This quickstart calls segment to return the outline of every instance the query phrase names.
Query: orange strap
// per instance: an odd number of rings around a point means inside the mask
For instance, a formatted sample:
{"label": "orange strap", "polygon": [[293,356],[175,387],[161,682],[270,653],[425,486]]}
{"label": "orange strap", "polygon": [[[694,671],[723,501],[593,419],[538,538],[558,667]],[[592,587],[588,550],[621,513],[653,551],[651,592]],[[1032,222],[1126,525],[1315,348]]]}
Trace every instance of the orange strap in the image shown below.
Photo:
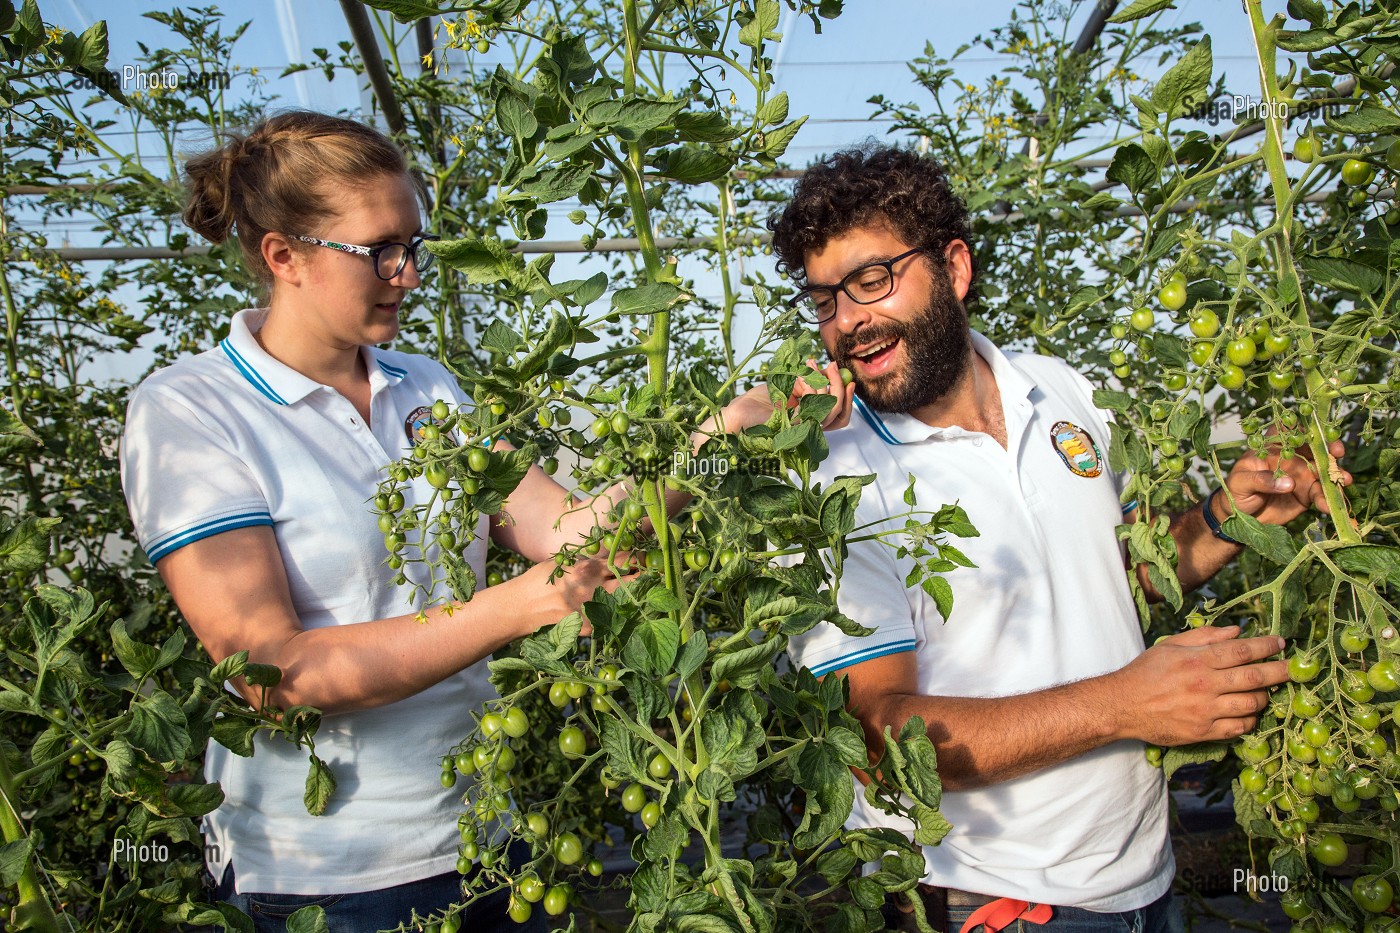
{"label": "orange strap", "polygon": [[1031,905],[1027,902],[1010,898],[1003,898],[985,905],[978,909],[970,916],[962,927],[959,933],[970,933],[981,925],[985,933],[997,933],[1018,920],[1023,919],[1036,924],[1045,924],[1052,918],[1053,912],[1051,906],[1046,904]]}

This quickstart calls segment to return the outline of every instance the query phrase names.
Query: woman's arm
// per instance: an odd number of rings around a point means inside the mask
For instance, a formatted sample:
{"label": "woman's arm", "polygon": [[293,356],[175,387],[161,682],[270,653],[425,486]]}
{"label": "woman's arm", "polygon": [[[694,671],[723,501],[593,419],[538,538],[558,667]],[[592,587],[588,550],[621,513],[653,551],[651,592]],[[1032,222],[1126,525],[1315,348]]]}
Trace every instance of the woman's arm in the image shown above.
{"label": "woman's arm", "polygon": [[[581,560],[551,584],[552,561],[500,585],[479,590],[470,603],[455,603],[430,609],[421,623],[416,612],[372,621],[310,629],[303,628],[293,607],[286,574],[273,531],[264,525],[229,531],[194,542],[160,559],[156,566],[190,627],[216,663],[245,648],[251,662],[276,665],[284,674],[268,701],[283,708],[298,704],[312,705],[329,714],[383,706],[417,693],[484,658],[512,640],[566,617],[590,598],[598,585],[612,591],[621,583],[600,560]],[[237,680],[236,687],[251,704],[260,705],[262,691]]]}

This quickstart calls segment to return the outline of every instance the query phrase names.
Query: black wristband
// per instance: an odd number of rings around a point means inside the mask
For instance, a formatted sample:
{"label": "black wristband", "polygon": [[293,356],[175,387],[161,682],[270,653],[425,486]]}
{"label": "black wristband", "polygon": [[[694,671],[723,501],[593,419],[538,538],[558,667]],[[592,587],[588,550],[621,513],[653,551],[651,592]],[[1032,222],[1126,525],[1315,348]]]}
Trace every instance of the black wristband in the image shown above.
{"label": "black wristband", "polygon": [[1222,530],[1221,524],[1214,515],[1211,506],[1216,495],[1223,490],[1216,488],[1203,500],[1201,508],[1204,520],[1211,533],[1218,539],[1234,545],[1242,544],[1228,535]]}

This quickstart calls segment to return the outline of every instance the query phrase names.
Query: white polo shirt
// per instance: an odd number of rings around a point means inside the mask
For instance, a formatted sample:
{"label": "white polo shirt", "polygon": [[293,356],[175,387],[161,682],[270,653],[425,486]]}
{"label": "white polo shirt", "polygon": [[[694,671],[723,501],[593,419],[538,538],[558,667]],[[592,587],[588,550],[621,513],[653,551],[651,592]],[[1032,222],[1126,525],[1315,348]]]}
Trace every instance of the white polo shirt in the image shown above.
{"label": "white polo shirt", "polygon": [[[948,539],[978,566],[948,573],[955,603],[946,623],[922,588],[904,586],[913,562],[877,541],[852,543],[841,581],[838,601],[843,612],[875,633],[851,638],[825,622],[791,644],[792,658],[819,675],[883,655],[912,651],[917,657],[919,694],[989,698],[1022,694],[1120,669],[1145,649],[1114,528],[1120,521],[1119,487],[1106,462],[1108,427],[1086,380],[1058,359],[1023,353],[1004,354],[982,335],[972,333],[974,349],[988,362],[1000,390],[1008,438],[1007,449],[986,434],[926,425],[912,416],[879,414],[859,402],[849,428],[829,433],[830,457],[820,465],[821,478],[875,473],[878,481],[864,488],[857,512],[858,526],[904,512],[903,492],[912,473],[920,509],[957,501],[981,536]],[[1124,911],[1148,905],[1168,890],[1174,875],[1164,775],[1147,764],[1141,741],[1121,741],[1052,767],[981,789],[944,792],[941,811],[954,828],[938,847],[924,847],[928,883],[980,893],[1101,911]],[[889,826],[909,832],[908,823],[867,806],[859,789],[849,826]],[[903,527],[901,520],[883,522],[881,528]]]}
{"label": "white polo shirt", "polygon": [[[271,526],[285,566],[294,608],[304,629],[368,622],[410,612],[410,588],[395,586],[371,501],[388,464],[411,451],[410,433],[436,399],[470,403],[445,367],[424,356],[363,347],[371,385],[371,423],[367,426],[347,398],[278,362],[263,351],[251,333],[262,326],[266,311],[244,309],[232,319],[229,336],[218,347],[154,373],[131,396],[121,450],[123,485],[140,543],[153,562],[183,546],[233,528]],[[217,879],[231,858],[239,892],[326,894],[374,890],[454,870],[458,793],[440,787],[438,760],[471,729],[470,712],[495,695],[482,662],[410,698],[374,709],[326,716],[315,738],[317,754],[329,763],[339,784],[324,817],[309,817],[303,803],[308,754],[283,740],[259,738],[253,758],[240,758],[212,741],[204,761],[207,778],[221,783],[226,801],[205,819],[210,868]],[[464,556],[483,580],[488,526],[484,516]],[[430,488],[420,477],[405,493],[405,510],[426,499]],[[426,582],[420,565],[408,564],[404,572]],[[460,614],[437,625],[467,623]]]}

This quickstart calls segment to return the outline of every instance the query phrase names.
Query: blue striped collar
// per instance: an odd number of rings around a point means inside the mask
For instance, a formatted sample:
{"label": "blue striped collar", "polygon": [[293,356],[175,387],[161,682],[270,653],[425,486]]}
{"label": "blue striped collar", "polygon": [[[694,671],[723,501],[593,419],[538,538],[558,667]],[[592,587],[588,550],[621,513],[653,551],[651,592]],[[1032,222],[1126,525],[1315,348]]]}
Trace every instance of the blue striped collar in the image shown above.
{"label": "blue striped collar", "polygon": [[[944,426],[930,425],[909,414],[877,412],[856,396],[854,409],[878,437],[885,443],[893,446],[917,443],[943,437],[965,436],[968,432],[956,425]],[[1023,372],[1012,364],[996,345],[976,331],[969,331],[973,350],[988,363],[1000,393],[1003,407],[1007,409],[1023,403],[1035,388],[1035,383]],[[1008,417],[1008,427],[1013,422]]]}
{"label": "blue striped collar", "polygon": [[266,318],[267,309],[245,309],[236,313],[230,324],[229,334],[220,344],[220,348],[226,357],[256,392],[272,403],[281,406],[294,404],[321,387],[319,383],[280,362],[265,352],[252,334],[261,328]]}

